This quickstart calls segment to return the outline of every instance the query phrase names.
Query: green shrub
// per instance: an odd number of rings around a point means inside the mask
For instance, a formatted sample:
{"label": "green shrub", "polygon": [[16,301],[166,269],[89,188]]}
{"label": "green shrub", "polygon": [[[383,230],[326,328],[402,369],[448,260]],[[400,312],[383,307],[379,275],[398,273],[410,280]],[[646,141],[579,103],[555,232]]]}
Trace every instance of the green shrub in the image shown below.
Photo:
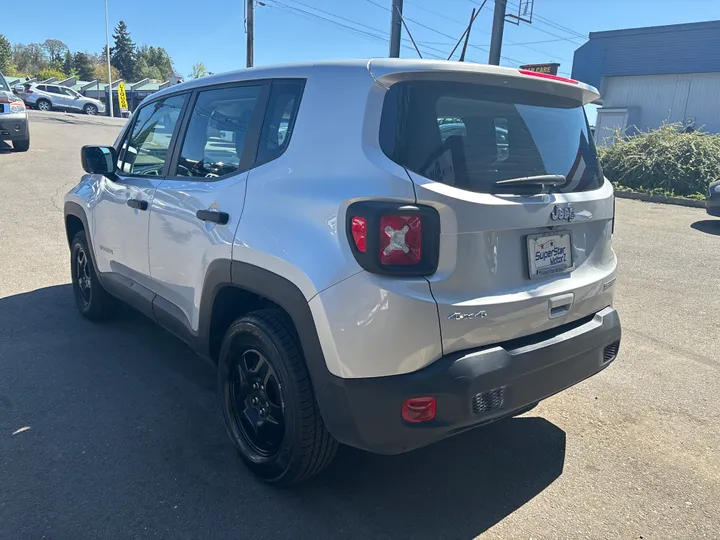
{"label": "green shrub", "polygon": [[708,184],[720,178],[720,136],[696,131],[684,134],[682,124],[665,124],[656,130],[623,137],[617,137],[610,146],[598,149],[605,175],[610,181],[622,187],[645,192],[660,192],[671,195],[696,197],[707,193]]}

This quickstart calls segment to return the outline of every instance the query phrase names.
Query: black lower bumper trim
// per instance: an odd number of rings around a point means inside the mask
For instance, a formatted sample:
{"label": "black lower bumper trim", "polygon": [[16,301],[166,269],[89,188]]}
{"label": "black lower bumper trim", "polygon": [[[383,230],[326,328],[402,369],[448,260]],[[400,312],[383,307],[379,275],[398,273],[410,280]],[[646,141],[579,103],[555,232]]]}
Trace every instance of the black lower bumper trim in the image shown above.
{"label": "black lower bumper trim", "polygon": [[[424,446],[454,434],[516,413],[601,371],[616,358],[621,337],[621,326],[617,312],[612,308],[607,308],[588,319],[557,328],[553,331],[494,346],[451,354],[416,372],[395,376],[366,379],[345,379],[332,377],[317,388],[318,397],[333,405],[324,409],[324,419],[332,435],[342,443],[380,454],[396,454]],[[414,397],[436,397],[438,413],[433,421],[412,425],[402,420],[401,411],[403,401]]]}
{"label": "black lower bumper trim", "polygon": [[714,198],[711,200],[706,200],[706,209],[708,214],[716,217],[720,217],[720,196]]}

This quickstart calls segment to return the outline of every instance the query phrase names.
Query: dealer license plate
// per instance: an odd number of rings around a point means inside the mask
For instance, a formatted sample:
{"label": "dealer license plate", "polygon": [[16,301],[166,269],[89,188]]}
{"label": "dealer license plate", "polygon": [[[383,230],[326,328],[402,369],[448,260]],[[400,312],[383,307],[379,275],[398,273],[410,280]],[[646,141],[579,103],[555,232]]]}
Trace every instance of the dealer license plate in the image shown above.
{"label": "dealer license plate", "polygon": [[531,235],[527,237],[529,268],[529,272],[530,278],[537,278],[566,272],[573,268],[572,251],[572,240],[571,233],[567,231],[557,231],[552,234],[538,235]]}

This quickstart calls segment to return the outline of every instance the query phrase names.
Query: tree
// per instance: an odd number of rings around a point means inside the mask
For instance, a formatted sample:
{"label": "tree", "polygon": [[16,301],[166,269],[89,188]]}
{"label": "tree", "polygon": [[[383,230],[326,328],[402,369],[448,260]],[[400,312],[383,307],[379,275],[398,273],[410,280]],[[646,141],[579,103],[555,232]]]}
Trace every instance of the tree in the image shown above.
{"label": "tree", "polygon": [[22,73],[35,75],[43,68],[47,65],[48,61],[42,48],[38,43],[31,43],[27,45],[17,43],[12,46],[12,61],[15,65],[18,72]]}
{"label": "tree", "polygon": [[89,81],[94,80],[94,64],[89,54],[81,52],[77,52],[73,57],[73,66],[77,76],[80,80]]}
{"label": "tree", "polygon": [[65,54],[63,64],[63,70],[68,76],[72,76],[76,75],[76,71],[73,62],[73,57],[69,50]]}
{"label": "tree", "polygon": [[52,67],[45,67],[37,73],[38,80],[43,81],[51,78],[55,78],[60,81],[66,79],[67,75],[62,71],[56,69]]}
{"label": "tree", "polygon": [[14,68],[12,60],[12,49],[9,41],[4,35],[0,34],[0,72],[7,74]]}
{"label": "tree", "polygon": [[121,20],[116,27],[113,35],[114,45],[111,49],[111,64],[118,69],[124,80],[131,80],[135,72],[136,55],[135,46],[131,38],[125,22]]}
{"label": "tree", "polygon": [[148,78],[166,81],[173,73],[173,62],[164,48],[142,45],[136,49],[136,67],[135,78],[138,79]]}
{"label": "tree", "polygon": [[48,39],[43,42],[41,46],[47,57],[50,62],[63,62],[65,57],[65,53],[69,52],[69,48],[62,41],[55,39]]}
{"label": "tree", "polygon": [[[108,83],[108,77],[107,64],[102,62],[94,64],[93,71],[93,75],[91,78],[92,80],[97,79],[100,83]],[[123,78],[118,69],[111,65],[111,71],[113,83]]]}
{"label": "tree", "polygon": [[204,65],[205,64],[201,62],[197,62],[199,63],[194,64],[192,68],[192,72],[189,76],[195,79],[203,77],[209,75]]}

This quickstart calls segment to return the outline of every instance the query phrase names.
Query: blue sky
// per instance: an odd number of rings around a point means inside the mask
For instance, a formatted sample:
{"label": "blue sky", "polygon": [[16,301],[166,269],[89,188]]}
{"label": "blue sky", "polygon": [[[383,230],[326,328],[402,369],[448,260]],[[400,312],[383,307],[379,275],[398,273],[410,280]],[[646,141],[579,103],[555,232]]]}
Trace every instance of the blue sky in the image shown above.
{"label": "blue sky", "polygon": [[[391,0],[262,0],[255,10],[256,25],[255,65],[308,60],[359,57],[387,56]],[[532,25],[506,25],[502,65],[516,66],[520,63],[561,62],[560,73],[570,74],[574,51],[591,31],[720,19],[720,0],[535,0],[535,19]],[[179,72],[187,77],[194,63],[202,61],[210,72],[220,72],[245,67],[245,39],[243,21],[243,0],[109,0],[111,28],[120,20],[125,20],[135,43],[162,46],[169,52]],[[48,38],[61,39],[73,50],[100,52],[105,42],[104,0],[79,0],[69,3],[56,0],[33,0],[31,9],[19,2],[12,2],[3,8],[3,21],[13,21],[12,25],[1,24],[0,29],[12,42],[41,42]],[[473,7],[481,4],[483,0],[404,0],[404,13],[414,37],[426,55],[447,56],[464,29]],[[492,20],[493,0],[488,1],[475,22],[467,57],[471,61],[486,62]],[[402,56],[415,57],[414,49],[402,48]],[[520,1],[508,0],[510,9]]]}

